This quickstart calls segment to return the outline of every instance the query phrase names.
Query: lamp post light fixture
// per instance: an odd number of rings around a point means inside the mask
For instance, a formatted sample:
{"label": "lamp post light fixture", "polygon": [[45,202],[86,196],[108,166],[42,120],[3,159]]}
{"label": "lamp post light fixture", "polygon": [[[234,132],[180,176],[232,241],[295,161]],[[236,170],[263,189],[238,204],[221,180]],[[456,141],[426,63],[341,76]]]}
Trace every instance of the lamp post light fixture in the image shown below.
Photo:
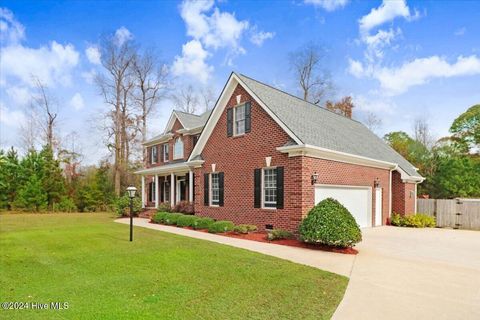
{"label": "lamp post light fixture", "polygon": [[317,183],[318,177],[319,176],[317,172],[314,172],[311,177],[311,181],[312,185],[315,185]]}
{"label": "lamp post light fixture", "polygon": [[130,199],[130,242],[133,241],[133,200],[135,196],[135,194],[137,190],[134,186],[129,186],[126,190]]}
{"label": "lamp post light fixture", "polygon": [[380,188],[380,181],[378,177],[376,177],[374,181],[374,187],[376,188]]}

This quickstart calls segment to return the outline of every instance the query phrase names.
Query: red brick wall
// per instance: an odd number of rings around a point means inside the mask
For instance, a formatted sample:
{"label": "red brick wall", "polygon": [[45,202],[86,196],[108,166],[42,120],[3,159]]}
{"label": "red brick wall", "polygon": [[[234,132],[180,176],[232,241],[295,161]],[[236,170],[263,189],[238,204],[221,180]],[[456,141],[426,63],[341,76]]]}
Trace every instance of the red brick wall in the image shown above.
{"label": "red brick wall", "polygon": [[415,184],[411,183],[403,183],[399,172],[394,171],[392,177],[392,212],[404,215],[406,214],[409,215],[415,213],[415,203],[416,199],[415,188]]}
{"label": "red brick wall", "polygon": [[303,192],[302,215],[305,216],[314,203],[314,186],[311,185],[311,176],[315,171],[319,175],[317,184],[349,185],[356,186],[366,186],[372,188],[372,225],[374,225],[375,213],[375,196],[374,181],[378,177],[382,191],[382,223],[386,225],[386,221],[389,216],[389,181],[390,171],[387,169],[382,169],[362,166],[339,162],[321,159],[305,157],[303,160],[303,184],[304,188]]}
{"label": "red brick wall", "polygon": [[[301,172],[298,160],[276,151],[276,147],[282,146],[289,140],[288,136],[262,108],[248,94],[240,85],[236,87],[227,105],[227,109],[236,105],[236,96],[241,94],[241,103],[251,100],[251,132],[239,137],[227,137],[226,121],[226,109],[222,114],[201,155],[205,161],[202,168],[195,169],[195,210],[197,215],[208,216],[213,218],[230,220],[236,223],[252,223],[263,229],[266,224],[273,224],[275,228],[279,228],[292,230],[297,226],[300,198],[301,194],[295,184],[299,181]],[[268,209],[254,208],[254,169],[265,167],[265,159],[268,155],[272,157],[271,166],[283,166],[285,178],[284,191],[284,209]],[[214,207],[204,206],[204,174],[212,171],[211,164],[216,164],[216,172],[224,172],[224,207]]]}
{"label": "red brick wall", "polygon": [[[173,161],[180,161],[188,159],[189,156],[194,147],[193,143],[194,135],[183,135],[178,133],[177,131],[184,128],[181,124],[177,119],[174,123],[172,130],[173,134],[173,138],[168,141],[169,149],[169,162],[165,163],[162,159],[163,150],[160,146],[164,143],[148,147],[147,150],[148,157],[147,158],[146,168],[155,167],[165,165],[170,163]],[[173,159],[173,152],[175,140],[181,135],[184,145],[184,157],[181,159]],[[152,147],[158,147],[158,162],[153,164],[150,163],[150,153]]]}

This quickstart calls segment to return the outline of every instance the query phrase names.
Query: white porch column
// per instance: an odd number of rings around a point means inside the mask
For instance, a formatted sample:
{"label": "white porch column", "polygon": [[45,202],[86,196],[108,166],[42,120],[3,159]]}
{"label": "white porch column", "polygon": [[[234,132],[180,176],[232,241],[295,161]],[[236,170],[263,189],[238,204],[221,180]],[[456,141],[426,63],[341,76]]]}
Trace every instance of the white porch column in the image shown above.
{"label": "white porch column", "polygon": [[189,201],[190,203],[193,202],[193,172],[190,168],[189,173]]}
{"label": "white porch column", "polygon": [[159,176],[157,175],[155,175],[155,208],[158,209],[159,201],[160,197],[159,196]]}
{"label": "white porch column", "polygon": [[141,179],[141,194],[142,208],[145,208],[145,178],[142,174]]}
{"label": "white porch column", "polygon": [[170,205],[173,206],[175,205],[175,186],[176,184],[175,177],[174,173],[171,173],[171,182],[170,199]]}

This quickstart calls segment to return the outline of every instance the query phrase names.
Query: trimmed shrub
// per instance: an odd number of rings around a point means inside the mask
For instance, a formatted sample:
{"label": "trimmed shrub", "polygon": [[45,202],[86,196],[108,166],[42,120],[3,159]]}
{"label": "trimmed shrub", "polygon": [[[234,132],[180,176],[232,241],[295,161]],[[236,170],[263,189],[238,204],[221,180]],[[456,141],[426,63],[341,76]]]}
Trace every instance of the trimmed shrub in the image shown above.
{"label": "trimmed shrub", "polygon": [[169,225],[176,225],[179,217],[184,216],[180,213],[167,213],[166,217],[165,218],[164,224]]}
{"label": "trimmed shrub", "polygon": [[350,212],[339,202],[332,198],[327,198],[319,203],[310,210],[307,216],[301,223],[299,227],[300,240],[309,243],[314,243],[340,247],[351,247],[362,240],[361,230]]}
{"label": "trimmed shrub", "polygon": [[250,232],[252,232],[257,231],[257,227],[256,225],[242,224],[234,227],[234,231],[241,234],[247,234]]}
{"label": "trimmed shrub", "polygon": [[285,239],[291,239],[293,238],[293,234],[291,232],[281,229],[272,229],[274,230],[268,231],[267,236],[267,240],[271,241]]}
{"label": "trimmed shrub", "polygon": [[152,216],[152,220],[154,223],[158,223],[161,224],[165,223],[166,217],[171,213],[167,212],[157,212]]}
{"label": "trimmed shrub", "polygon": [[77,211],[77,208],[74,201],[71,198],[67,197],[62,197],[58,203],[54,203],[53,205],[53,209],[54,211],[63,212],[73,212]]}
{"label": "trimmed shrub", "polygon": [[391,220],[391,224],[395,226],[406,227],[420,228],[431,227],[436,227],[436,221],[434,217],[419,213],[407,216],[403,216],[398,214],[393,214]]}
{"label": "trimmed shrub", "polygon": [[192,215],[195,213],[194,208],[194,204],[187,201],[179,201],[174,207],[172,211],[180,213]]}
{"label": "trimmed shrub", "polygon": [[208,232],[213,233],[220,233],[224,232],[233,231],[234,227],[234,223],[230,221],[217,221],[215,222],[209,226],[208,231]]}
{"label": "trimmed shrub", "polygon": [[195,221],[199,219],[199,218],[193,215],[181,215],[177,220],[177,226],[180,227],[193,227],[195,223]]}
{"label": "trimmed shrub", "polygon": [[211,225],[215,222],[214,219],[206,217],[199,217],[194,223],[193,228],[197,230],[200,229],[209,229],[210,225]]}
{"label": "trimmed shrub", "polygon": [[[115,202],[115,206],[117,215],[122,216],[129,216],[129,213],[130,199],[128,195],[124,195],[124,196],[118,198]],[[133,200],[133,206],[134,216],[138,216],[138,213],[142,210],[142,206],[141,199],[137,197],[136,196]]]}
{"label": "trimmed shrub", "polygon": [[158,205],[158,209],[157,212],[172,212],[172,209],[169,203],[163,202]]}

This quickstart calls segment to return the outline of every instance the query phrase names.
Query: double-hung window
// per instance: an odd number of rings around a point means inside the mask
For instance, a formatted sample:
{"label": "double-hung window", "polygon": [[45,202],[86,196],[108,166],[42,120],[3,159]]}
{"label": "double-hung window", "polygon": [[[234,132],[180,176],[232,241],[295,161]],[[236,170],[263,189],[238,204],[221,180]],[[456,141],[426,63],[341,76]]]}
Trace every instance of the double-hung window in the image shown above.
{"label": "double-hung window", "polygon": [[163,153],[163,160],[164,162],[168,162],[169,160],[169,145],[170,144],[166,143],[162,145]]}
{"label": "double-hung window", "polygon": [[263,206],[266,208],[276,208],[277,202],[277,168],[263,168],[263,181],[262,185],[263,197]]}
{"label": "double-hung window", "polygon": [[153,164],[157,163],[157,146],[153,146],[152,148],[151,146],[151,157],[150,162]]}
{"label": "double-hung window", "polygon": [[235,135],[241,135],[245,133],[245,105],[241,105],[234,108],[234,131]]}
{"label": "double-hung window", "polygon": [[179,137],[175,140],[174,149],[174,159],[180,159],[184,157],[184,145],[181,137]]}
{"label": "double-hung window", "polygon": [[214,206],[219,206],[220,194],[219,173],[212,173],[210,174],[211,180],[211,205]]}

